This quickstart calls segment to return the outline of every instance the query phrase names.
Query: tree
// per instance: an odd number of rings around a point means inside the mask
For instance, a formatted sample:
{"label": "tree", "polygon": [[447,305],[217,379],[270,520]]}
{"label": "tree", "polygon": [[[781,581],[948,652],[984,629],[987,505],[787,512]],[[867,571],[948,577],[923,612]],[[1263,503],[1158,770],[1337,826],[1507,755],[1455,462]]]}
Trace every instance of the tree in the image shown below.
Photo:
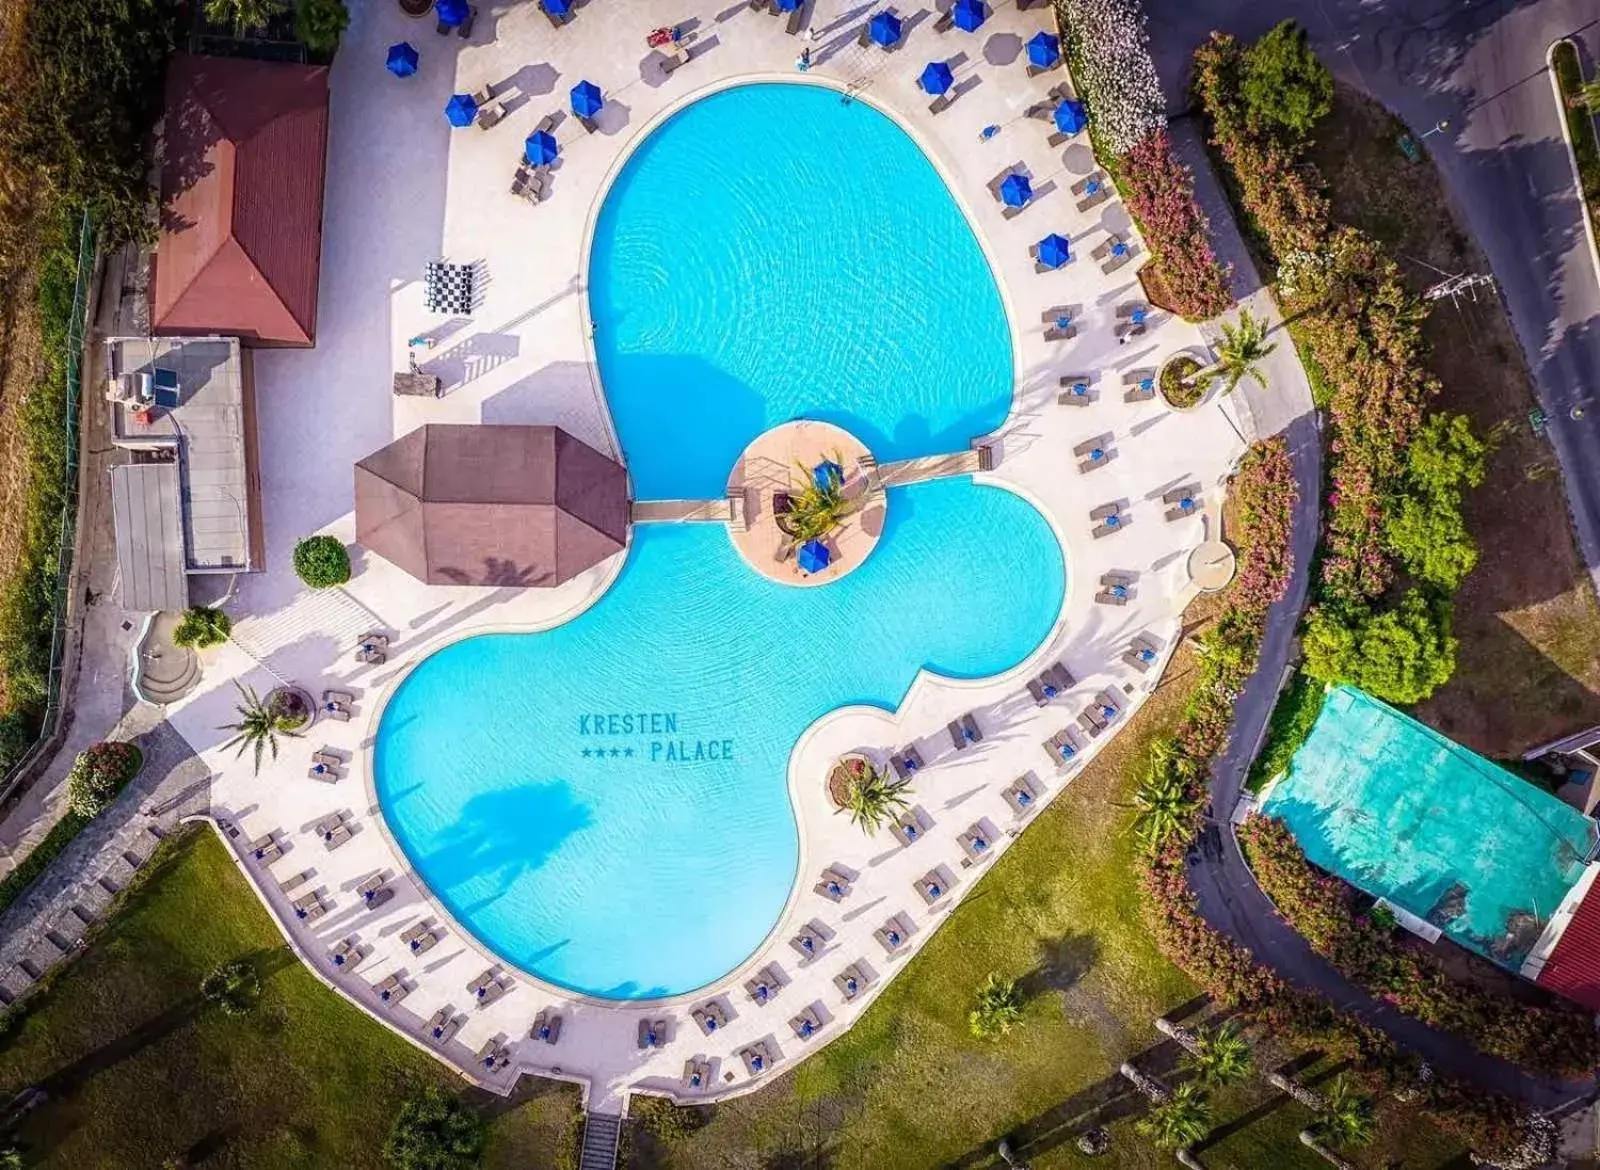
{"label": "tree", "polygon": [[1310,1129],[1320,1140],[1336,1149],[1345,1149],[1367,1145],[1373,1140],[1375,1125],[1373,1103],[1369,1097],[1356,1091],[1344,1076],[1340,1075],[1326,1091],[1324,1110]]}
{"label": "tree", "polygon": [[871,836],[883,825],[898,818],[908,807],[908,780],[890,779],[888,773],[861,760],[858,767],[852,769],[845,808],[850,812],[852,822]]}
{"label": "tree", "polygon": [[202,606],[194,606],[187,610],[173,632],[172,639],[178,646],[206,649],[226,641],[231,632],[231,618],[223,610]]}
{"label": "tree", "polygon": [[242,37],[249,33],[262,29],[284,6],[276,0],[205,0],[204,11],[206,18],[214,24],[231,26],[236,36]]}
{"label": "tree", "polygon": [[383,1150],[384,1157],[395,1170],[474,1170],[479,1164],[485,1140],[483,1120],[459,1099],[436,1088],[429,1088],[420,1095],[405,1102],[398,1112]]}
{"label": "tree", "polygon": [[75,815],[86,820],[97,815],[111,804],[121,790],[138,772],[142,765],[142,753],[134,744],[122,742],[101,742],[90,746],[77,756],[67,778],[68,808]]}
{"label": "tree", "polygon": [[1002,980],[997,973],[991,972],[986,982],[978,991],[974,1007],[969,1014],[969,1026],[973,1035],[982,1038],[992,1038],[1009,1033],[1012,1026],[1020,1021],[1022,1012],[1022,999],[1015,980]]}
{"label": "tree", "polygon": [[313,588],[323,588],[343,584],[350,579],[350,563],[347,550],[337,538],[329,535],[318,535],[299,540],[293,551],[293,568],[304,583]]}
{"label": "tree", "polygon": [[1235,1022],[1230,1020],[1208,1034],[1201,1032],[1199,1050],[1191,1054],[1186,1062],[1203,1084],[1219,1087],[1239,1082],[1250,1076],[1254,1068],[1251,1048]]}
{"label": "tree", "polygon": [[1576,96],[1575,103],[1585,108],[1594,114],[1600,114],[1600,78],[1583,83]]}
{"label": "tree", "polygon": [[1170,1100],[1157,1106],[1137,1123],[1137,1131],[1151,1140],[1160,1148],[1174,1150],[1190,1146],[1202,1139],[1211,1127],[1211,1107],[1201,1086],[1194,1082],[1186,1082],[1173,1090]]}
{"label": "tree", "polygon": [[1406,704],[1422,701],[1452,676],[1455,664],[1456,640],[1451,633],[1453,607],[1447,599],[1431,599],[1415,588],[1405,594],[1396,608],[1375,615],[1368,612],[1345,618],[1324,606],[1314,611],[1308,620],[1304,640],[1305,672],[1328,683],[1350,683],[1385,701]]}
{"label": "tree", "polygon": [[1475,567],[1478,556],[1476,542],[1468,532],[1460,507],[1460,496],[1454,491],[1426,496],[1404,495],[1387,510],[1383,526],[1383,540],[1414,578],[1446,592],[1455,591]]}
{"label": "tree", "polygon": [[273,706],[262,702],[254,689],[235,681],[235,685],[243,701],[235,706],[240,719],[232,724],[222,725],[217,729],[235,732],[233,738],[223,745],[224,749],[237,746],[236,758],[242,757],[247,749],[253,749],[254,769],[258,774],[264,750],[270,748],[272,758],[276,760],[278,751],[277,735],[296,736],[294,729],[303,718],[290,718]]}
{"label": "tree", "polygon": [[221,1011],[229,1015],[244,1015],[254,1006],[260,995],[260,978],[255,966],[243,958],[219,963],[200,983],[200,992],[205,999],[216,1004]]}
{"label": "tree", "polygon": [[1237,325],[1227,322],[1221,324],[1223,336],[1217,345],[1218,355],[1216,362],[1191,376],[1190,383],[1202,383],[1221,377],[1224,381],[1223,395],[1232,393],[1247,376],[1265,389],[1267,382],[1260,368],[1261,362],[1276,349],[1276,343],[1267,343],[1268,322],[1264,319],[1257,319],[1246,309],[1241,311]]}
{"label": "tree", "polygon": [[1245,50],[1241,86],[1247,118],[1258,127],[1267,124],[1285,128],[1302,137],[1308,135],[1319,120],[1331,110],[1334,88],[1331,74],[1310,49],[1306,32],[1294,21],[1286,19]]}
{"label": "tree", "polygon": [[1461,414],[1431,413],[1425,419],[1408,447],[1406,476],[1418,492],[1433,495],[1458,492],[1461,488],[1481,486],[1486,476],[1486,462],[1489,446],[1473,434],[1469,418]]}
{"label": "tree", "polygon": [[1134,807],[1139,810],[1133,824],[1134,835],[1149,849],[1154,850],[1170,837],[1184,829],[1202,804],[1202,796],[1193,784],[1194,763],[1171,738],[1161,738],[1152,743],[1146,773],[1134,797]]}
{"label": "tree", "polygon": [[295,13],[295,34],[311,52],[322,57],[331,56],[338,47],[340,39],[349,22],[349,13],[343,0],[298,0]]}
{"label": "tree", "polygon": [[832,457],[832,466],[825,472],[799,467],[802,487],[791,494],[789,511],[778,520],[781,530],[801,542],[822,538],[838,527],[855,507],[845,496],[841,477],[832,470],[840,465],[840,458],[836,453]]}

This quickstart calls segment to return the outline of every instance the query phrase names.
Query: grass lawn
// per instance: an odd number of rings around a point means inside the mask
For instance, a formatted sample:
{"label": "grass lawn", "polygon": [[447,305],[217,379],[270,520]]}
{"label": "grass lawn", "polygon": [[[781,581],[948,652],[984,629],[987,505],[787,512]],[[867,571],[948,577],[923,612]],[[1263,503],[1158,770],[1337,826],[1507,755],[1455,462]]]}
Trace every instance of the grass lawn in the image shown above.
{"label": "grass lawn", "polygon": [[[0,1094],[7,1098],[28,1085],[43,1085],[51,1097],[21,1126],[20,1141],[43,1165],[135,1170],[186,1154],[197,1167],[378,1167],[392,1115],[403,1098],[424,1085],[460,1086],[442,1065],[395,1037],[327,989],[297,962],[210,830],[191,830],[164,846],[118,913],[89,949],[0,1036]],[[489,1167],[554,1167],[558,1137],[576,1107],[576,1090],[540,1082],[527,1098],[507,1103],[476,1092],[471,1097],[491,1117]],[[252,1014],[232,1018],[206,1005],[196,992],[201,979],[218,961],[249,956],[263,975],[262,999]]]}
{"label": "grass lawn", "polygon": [[[1425,325],[1431,368],[1444,385],[1435,406],[1469,415],[1478,434],[1496,439],[1485,487],[1468,494],[1464,513],[1481,552],[1479,564],[1456,596],[1457,674],[1416,711],[1417,716],[1447,735],[1491,757],[1513,757],[1536,744],[1600,721],[1600,609],[1577,552],[1556,460],[1547,442],[1533,434],[1527,417],[1537,404],[1523,358],[1497,294],[1479,289],[1479,300],[1436,304]],[[1403,128],[1380,107],[1340,86],[1332,114],[1317,128],[1312,156],[1329,185],[1335,218],[1365,229],[1389,246],[1409,283],[1419,290],[1437,281],[1439,272],[1490,271],[1486,260],[1457,224],[1434,166],[1406,163],[1395,144]]]}

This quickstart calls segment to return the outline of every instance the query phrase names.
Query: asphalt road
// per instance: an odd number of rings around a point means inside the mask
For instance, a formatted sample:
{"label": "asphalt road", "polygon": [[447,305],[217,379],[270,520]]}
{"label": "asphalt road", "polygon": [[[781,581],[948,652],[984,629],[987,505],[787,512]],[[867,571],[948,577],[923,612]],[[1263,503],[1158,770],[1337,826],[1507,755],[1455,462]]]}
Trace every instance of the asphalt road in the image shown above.
{"label": "asphalt road", "polygon": [[1560,36],[1575,35],[1587,52],[1590,72],[1600,44],[1600,5],[1591,0],[1147,0],[1152,46],[1172,113],[1185,108],[1190,53],[1214,28],[1253,38],[1287,16],[1299,21],[1336,75],[1380,101],[1420,135],[1446,120],[1449,127],[1426,138],[1459,211],[1488,258],[1550,421],[1550,437],[1560,462],[1580,547],[1593,579],[1600,588],[1600,282],[1592,266],[1546,65],[1546,48]]}

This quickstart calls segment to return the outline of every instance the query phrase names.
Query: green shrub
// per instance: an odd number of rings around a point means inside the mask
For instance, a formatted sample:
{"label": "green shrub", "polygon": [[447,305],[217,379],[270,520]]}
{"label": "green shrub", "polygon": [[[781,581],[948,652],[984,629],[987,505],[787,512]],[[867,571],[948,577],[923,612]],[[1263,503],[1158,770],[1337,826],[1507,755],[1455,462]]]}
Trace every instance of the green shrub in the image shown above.
{"label": "green shrub", "polygon": [[37,739],[37,722],[26,713],[21,711],[12,711],[0,717],[0,776],[4,775],[24,757]]}
{"label": "green shrub", "polygon": [[1324,683],[1303,673],[1298,673],[1277,701],[1270,718],[1266,739],[1252,764],[1248,782],[1251,791],[1258,791],[1275,777],[1286,771],[1295,754],[1304,743],[1321,712],[1326,690]]}
{"label": "green shrub", "polygon": [[79,753],[67,778],[68,807],[73,813],[87,821],[100,813],[114,801],[121,790],[138,772],[142,765],[142,754],[134,744],[122,742],[100,742]]}
{"label": "green shrub", "polygon": [[6,909],[18,899],[75,838],[88,823],[88,819],[78,815],[69,808],[44,837],[0,882],[0,913]]}
{"label": "green shrub", "polygon": [[237,37],[263,29],[284,6],[276,0],[205,0],[203,7],[206,19],[214,24],[230,27]]}
{"label": "green shrub", "polygon": [[1468,532],[1461,512],[1459,494],[1450,493],[1424,496],[1403,496],[1388,510],[1383,529],[1384,543],[1399,559],[1409,573],[1426,584],[1451,592],[1457,589],[1476,565],[1478,554],[1476,543]]}
{"label": "green shrub", "polygon": [[338,539],[329,535],[320,535],[301,539],[294,548],[293,563],[295,571],[302,581],[312,588],[322,588],[344,584],[350,577],[350,563],[347,550]]}
{"label": "green shrub", "polygon": [[200,985],[200,992],[205,999],[216,1004],[227,1015],[242,1015],[248,1013],[259,999],[261,988],[260,976],[253,964],[242,958],[221,963],[205,976]]}
{"label": "green shrub", "polygon": [[438,1089],[431,1088],[401,1105],[383,1150],[386,1161],[397,1170],[470,1170],[478,1166],[485,1141],[484,1124],[480,1117],[460,1100]]}
{"label": "green shrub", "polygon": [[204,649],[223,643],[231,633],[231,617],[222,610],[203,606],[194,606],[187,611],[173,632],[173,641],[180,646]]}
{"label": "green shrub", "polygon": [[986,982],[978,991],[973,1008],[969,1014],[969,1026],[973,1035],[980,1038],[993,1038],[1009,1033],[1012,1027],[1022,1019],[1022,997],[1015,980],[1001,979],[997,973],[990,972]]}
{"label": "green shrub", "polygon": [[639,1094],[632,1099],[629,1106],[630,1118],[655,1140],[669,1145],[685,1140],[705,1124],[705,1114],[697,1108],[679,1106],[665,1098]]}
{"label": "green shrub", "polygon": [[1566,106],[1564,113],[1579,171],[1581,192],[1591,218],[1600,219],[1600,142],[1596,136],[1592,112],[1580,103],[1584,91],[1581,66],[1575,46],[1569,39],[1556,43],[1552,56],[1556,75]]}
{"label": "green shrub", "polygon": [[1385,612],[1360,614],[1351,621],[1324,607],[1315,611],[1308,620],[1304,643],[1306,673],[1325,682],[1352,684],[1383,700],[1403,704],[1419,702],[1448,680],[1454,669],[1456,640],[1451,634],[1452,604],[1446,599],[1429,599],[1419,589],[1406,592],[1398,606]]}
{"label": "green shrub", "polygon": [[1334,88],[1331,74],[1310,49],[1305,30],[1292,20],[1284,20],[1245,51],[1241,81],[1241,91],[1249,119],[1257,125],[1277,125],[1302,136],[1308,135],[1318,121],[1331,110]]}
{"label": "green shrub", "polygon": [[1425,417],[1407,452],[1407,476],[1416,490],[1429,494],[1458,492],[1464,488],[1481,486],[1485,478],[1489,445],[1473,435],[1469,418],[1462,414],[1433,413]]}
{"label": "green shrub", "polygon": [[349,22],[349,14],[343,0],[297,0],[295,15],[295,34],[312,53],[321,57],[331,57],[338,47],[340,39]]}

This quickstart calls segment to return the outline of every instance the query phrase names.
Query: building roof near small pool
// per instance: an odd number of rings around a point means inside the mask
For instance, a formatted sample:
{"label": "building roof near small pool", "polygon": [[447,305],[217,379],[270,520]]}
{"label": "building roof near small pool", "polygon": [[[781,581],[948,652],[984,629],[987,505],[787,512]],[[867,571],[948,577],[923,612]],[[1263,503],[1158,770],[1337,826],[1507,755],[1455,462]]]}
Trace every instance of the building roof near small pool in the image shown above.
{"label": "building roof near small pool", "polygon": [[1285,774],[1263,796],[1260,812],[1285,821],[1313,863],[1437,926],[1458,943],[1515,972],[1582,873],[1596,845],[1596,823],[1548,793],[1358,690],[1339,686],[1329,691],[1319,718]]}

